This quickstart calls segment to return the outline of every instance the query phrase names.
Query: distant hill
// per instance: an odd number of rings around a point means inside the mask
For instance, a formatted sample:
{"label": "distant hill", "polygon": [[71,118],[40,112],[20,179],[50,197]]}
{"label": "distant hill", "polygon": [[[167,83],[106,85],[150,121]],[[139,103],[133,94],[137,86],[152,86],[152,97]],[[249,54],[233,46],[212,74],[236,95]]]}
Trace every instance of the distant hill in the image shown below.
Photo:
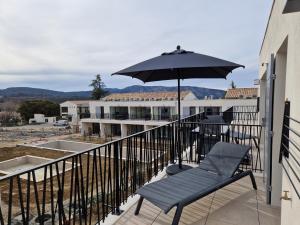
{"label": "distant hill", "polygon": [[[3,98],[26,99],[46,99],[58,101],[63,101],[69,99],[69,100],[74,99],[89,99],[92,92],[88,91],[66,92],[35,88],[25,87],[12,87],[0,90],[0,96],[3,96]],[[107,88],[106,90],[110,93],[119,93],[140,92],[152,92],[173,91],[177,91],[177,87],[153,86],[148,86],[134,85],[122,89],[114,88]],[[190,90],[195,94],[198,99],[202,99],[206,96],[211,96],[211,95],[215,98],[222,98],[225,94],[224,90],[204,88],[202,87],[186,86],[182,86],[180,90]]]}
{"label": "distant hill", "polygon": [[42,97],[40,98],[47,97],[90,97],[90,93],[89,91],[71,92],[66,92],[56,91],[44,89],[35,88],[23,87],[12,87],[6,89],[0,90],[0,95],[4,96],[5,97]]}

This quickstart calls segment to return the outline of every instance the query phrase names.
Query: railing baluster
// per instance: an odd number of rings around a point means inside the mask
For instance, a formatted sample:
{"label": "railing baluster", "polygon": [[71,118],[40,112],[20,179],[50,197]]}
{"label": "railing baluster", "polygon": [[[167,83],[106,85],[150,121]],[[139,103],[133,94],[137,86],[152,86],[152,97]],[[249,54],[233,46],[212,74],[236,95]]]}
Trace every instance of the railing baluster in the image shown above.
{"label": "railing baluster", "polygon": [[29,175],[32,173],[28,172],[27,173],[27,189],[26,204],[26,223],[24,223],[28,225],[29,224],[30,216],[30,192],[31,194],[30,185],[31,181],[30,183],[31,176]]}
{"label": "railing baluster", "polygon": [[44,170],[44,174],[43,187],[43,192],[42,207],[42,218],[44,218],[45,212],[46,203],[47,187],[47,172],[48,166],[46,166]]}
{"label": "railing baluster", "polygon": [[40,210],[40,206],[38,194],[38,190],[36,180],[35,170],[32,170],[33,185],[34,187],[35,200],[37,212],[39,221],[41,221],[38,223],[43,224],[43,218],[41,216]]}
{"label": "railing baluster", "polygon": [[13,196],[13,178],[10,178],[9,183],[9,194],[8,209],[8,220],[7,224],[10,225],[12,220],[12,202],[13,198],[12,200]]}
{"label": "railing baluster", "polygon": [[51,209],[51,213],[52,225],[56,224],[55,223],[55,217],[54,202],[54,195],[53,180],[53,172],[52,163],[49,167],[50,173],[50,195]]}
{"label": "railing baluster", "polygon": [[[21,210],[22,220],[22,221],[24,224],[26,220],[24,207],[22,188],[20,176],[18,174],[17,179],[18,186],[19,196],[19,202]],[[4,224],[2,219],[1,224]],[[1,205],[0,208],[1,210]],[[2,218],[2,213],[1,216]]]}
{"label": "railing baluster", "polygon": [[[0,206],[0,223],[1,225],[4,224],[4,220],[2,210],[2,206]],[[25,220],[21,221],[25,224]]]}
{"label": "railing baluster", "polygon": [[69,223],[71,220],[72,208],[73,202],[72,204],[73,191],[74,175],[74,171],[75,157],[73,157],[72,160],[72,165],[71,169],[72,167],[71,174],[70,188],[69,203],[69,214],[68,219]]}

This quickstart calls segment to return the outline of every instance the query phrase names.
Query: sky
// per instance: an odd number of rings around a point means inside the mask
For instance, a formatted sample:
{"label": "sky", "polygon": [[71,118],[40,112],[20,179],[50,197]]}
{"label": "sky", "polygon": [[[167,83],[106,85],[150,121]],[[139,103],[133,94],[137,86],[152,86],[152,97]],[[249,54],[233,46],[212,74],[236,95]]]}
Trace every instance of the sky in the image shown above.
{"label": "sky", "polygon": [[181,84],[203,87],[223,89],[228,88],[232,79],[238,87],[253,86],[253,80],[258,77],[258,62],[259,52],[272,2],[271,0],[185,0],[92,0],[0,0],[0,89],[11,87],[33,87],[64,91],[75,91],[90,90],[89,84],[96,74],[101,74],[103,80],[108,88],[122,88],[132,85],[155,85],[174,86],[178,83],[174,81],[153,82],[145,84],[138,80],[121,76],[111,76],[112,73],[142,61],[159,55],[164,52],[175,50],[176,46],[180,44],[183,49],[224,59],[245,65],[246,69],[238,69],[228,76],[228,80],[218,80],[214,79],[206,80],[185,80]]}

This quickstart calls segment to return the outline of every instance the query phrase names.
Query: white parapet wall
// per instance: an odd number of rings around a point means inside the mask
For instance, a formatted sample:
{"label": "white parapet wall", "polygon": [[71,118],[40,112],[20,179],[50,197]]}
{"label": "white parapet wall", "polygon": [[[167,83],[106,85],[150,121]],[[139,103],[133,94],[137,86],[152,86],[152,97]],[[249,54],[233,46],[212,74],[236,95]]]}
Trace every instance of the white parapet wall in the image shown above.
{"label": "white parapet wall", "polygon": [[89,143],[84,142],[80,142],[61,140],[55,140],[57,141],[52,141],[45,143],[36,145],[36,147],[49,149],[50,150],[68,151],[71,152],[79,152],[95,148],[99,146],[100,145]]}
{"label": "white parapet wall", "polygon": [[[49,158],[41,157],[30,155],[23,155],[25,156],[18,157],[0,162],[0,174],[5,175],[14,174],[12,173],[21,172],[22,170],[26,170],[45,163],[51,162],[53,159]],[[43,181],[45,176],[44,173],[45,172],[44,168],[34,170],[35,174],[35,182],[39,182]],[[68,171],[72,169],[72,164],[69,162],[65,162],[65,171]],[[60,162],[58,164],[58,173],[62,173],[63,164],[64,163]],[[56,176],[57,174],[56,168],[53,167],[52,176]],[[20,176],[23,179],[27,180],[28,178],[27,174],[26,173]],[[50,176],[50,171],[48,170],[46,177],[49,178]],[[33,178],[31,176],[31,182]]]}

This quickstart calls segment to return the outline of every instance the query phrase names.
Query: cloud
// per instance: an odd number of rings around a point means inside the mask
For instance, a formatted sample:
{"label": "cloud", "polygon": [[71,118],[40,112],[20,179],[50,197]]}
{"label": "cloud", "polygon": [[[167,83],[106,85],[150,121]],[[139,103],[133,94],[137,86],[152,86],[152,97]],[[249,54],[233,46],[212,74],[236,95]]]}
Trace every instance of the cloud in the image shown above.
{"label": "cloud", "polygon": [[[37,0],[20,1],[16,0],[2,0],[0,6],[0,88],[12,86],[34,86],[53,89],[67,90],[86,90],[93,75],[99,73],[103,74],[103,78],[108,87],[123,87],[133,84],[141,84],[141,82],[128,78],[114,77],[108,76],[113,72],[141,61],[158,55],[163,52],[173,50],[178,43],[185,49],[234,61],[246,65],[246,71],[237,73],[253,78],[257,77],[258,54],[264,31],[271,2],[256,0],[244,0],[242,4],[239,0],[215,1],[193,0],[189,1],[173,0],[154,0],[150,1],[142,0],[127,0],[126,3],[122,0],[101,1],[97,0],[84,1],[74,0],[53,0],[48,2]],[[216,84],[219,88],[228,87],[227,81],[196,81],[199,86]],[[253,84],[247,78],[233,75],[235,82],[245,86]],[[158,82],[151,85],[169,85],[173,82]],[[73,83],[69,88],[59,82]],[[191,81],[184,81],[187,85],[196,83]]]}

